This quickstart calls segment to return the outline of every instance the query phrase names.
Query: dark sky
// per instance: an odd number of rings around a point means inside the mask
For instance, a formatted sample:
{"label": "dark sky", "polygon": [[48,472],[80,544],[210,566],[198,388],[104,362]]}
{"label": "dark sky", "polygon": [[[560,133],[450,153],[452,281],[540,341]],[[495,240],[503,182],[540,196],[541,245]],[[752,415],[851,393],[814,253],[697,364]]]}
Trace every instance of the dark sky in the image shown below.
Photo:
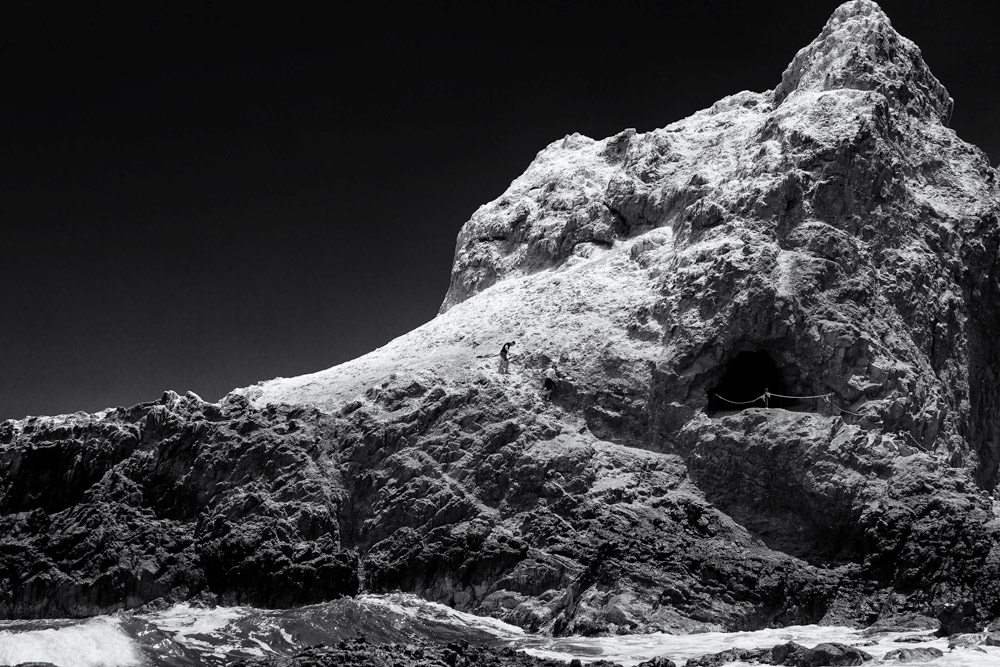
{"label": "dark sky", "polygon": [[[838,2],[543,1],[371,3],[338,16],[307,12],[288,3],[132,3],[130,9],[99,3],[23,3],[32,9],[0,15],[0,128],[0,286],[0,419],[98,409],[156,399],[168,387],[216,400],[237,385],[320,370],[364,353],[433,318],[445,294],[457,231],[479,205],[498,196],[546,144],[575,131],[600,139],[630,126],[645,131],[664,126],[739,90],[772,89],[795,52],[814,38]],[[998,161],[1000,150],[996,17],[983,14],[990,2],[888,0],[882,4],[899,32],[919,43],[932,70],[957,99],[952,128]]]}

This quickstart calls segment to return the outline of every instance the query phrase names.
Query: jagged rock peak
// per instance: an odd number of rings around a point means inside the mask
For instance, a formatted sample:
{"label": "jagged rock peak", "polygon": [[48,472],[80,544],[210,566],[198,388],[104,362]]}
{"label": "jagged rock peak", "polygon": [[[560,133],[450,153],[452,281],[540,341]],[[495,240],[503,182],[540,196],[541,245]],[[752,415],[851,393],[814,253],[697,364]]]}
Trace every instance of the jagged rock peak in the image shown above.
{"label": "jagged rock peak", "polygon": [[819,91],[846,88],[876,91],[886,96],[894,106],[909,113],[926,117],[935,117],[947,126],[953,107],[953,101],[945,88],[930,71],[915,44],[894,30],[888,17],[873,0],[853,0],[840,6],[833,14],[818,37],[810,44],[798,52],[783,74],[781,84],[775,89],[775,103],[779,104],[796,91]]}

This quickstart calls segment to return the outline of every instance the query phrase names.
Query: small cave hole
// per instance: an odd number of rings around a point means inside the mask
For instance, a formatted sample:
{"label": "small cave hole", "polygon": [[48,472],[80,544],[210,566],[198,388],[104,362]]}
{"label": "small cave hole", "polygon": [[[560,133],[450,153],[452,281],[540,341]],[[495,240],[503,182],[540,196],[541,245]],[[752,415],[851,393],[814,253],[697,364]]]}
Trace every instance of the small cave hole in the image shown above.
{"label": "small cave hole", "polygon": [[750,408],[762,408],[766,405],[761,398],[766,391],[771,393],[766,407],[790,409],[799,406],[799,400],[792,398],[781,398],[772,394],[794,395],[789,389],[779,368],[769,353],[763,350],[741,352],[725,364],[725,372],[719,383],[709,390],[709,399],[707,408],[709,412],[734,411]]}

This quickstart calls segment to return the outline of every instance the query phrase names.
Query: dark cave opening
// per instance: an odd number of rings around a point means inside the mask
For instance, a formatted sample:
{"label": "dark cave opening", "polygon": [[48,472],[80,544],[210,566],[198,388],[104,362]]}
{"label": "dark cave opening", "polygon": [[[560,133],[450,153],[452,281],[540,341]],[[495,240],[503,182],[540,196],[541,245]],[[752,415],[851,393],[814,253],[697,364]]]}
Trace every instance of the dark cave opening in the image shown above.
{"label": "dark cave opening", "polygon": [[[769,353],[763,350],[741,352],[725,364],[725,373],[719,383],[709,390],[707,411],[711,412],[728,411],[765,407],[790,409],[799,405],[799,400],[779,397],[773,394],[795,395],[787,386],[781,371]],[[767,400],[767,406],[761,398],[766,391],[772,394]]]}

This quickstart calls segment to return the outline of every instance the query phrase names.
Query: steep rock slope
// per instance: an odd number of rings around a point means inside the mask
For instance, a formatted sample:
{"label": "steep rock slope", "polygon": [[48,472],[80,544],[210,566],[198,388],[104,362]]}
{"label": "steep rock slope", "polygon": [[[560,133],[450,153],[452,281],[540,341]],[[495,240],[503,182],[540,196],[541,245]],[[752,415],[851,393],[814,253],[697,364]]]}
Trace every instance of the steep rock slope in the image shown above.
{"label": "steep rock slope", "polygon": [[[438,318],[366,356],[319,373],[239,389],[215,406],[191,396],[100,414],[6,423],[0,430],[1,509],[0,547],[0,613],[9,616],[83,614],[154,599],[210,593],[224,600],[281,606],[365,590],[408,590],[470,610],[557,633],[729,628],[823,621],[871,622],[904,613],[935,615],[949,630],[971,627],[1000,614],[998,526],[990,496],[998,477],[997,349],[989,335],[1000,326],[997,261],[1000,202],[996,176],[983,154],[945,127],[953,104],[912,43],[899,35],[875,3],[857,0],[839,7],[815,41],[797,54],[773,92],[738,93],[689,118],[646,134],[628,130],[601,142],[574,134],[545,148],[502,196],[478,209],[459,235],[451,285]],[[562,375],[552,404],[540,400],[541,371],[555,361]],[[509,375],[496,372],[496,351],[516,339]]]}

